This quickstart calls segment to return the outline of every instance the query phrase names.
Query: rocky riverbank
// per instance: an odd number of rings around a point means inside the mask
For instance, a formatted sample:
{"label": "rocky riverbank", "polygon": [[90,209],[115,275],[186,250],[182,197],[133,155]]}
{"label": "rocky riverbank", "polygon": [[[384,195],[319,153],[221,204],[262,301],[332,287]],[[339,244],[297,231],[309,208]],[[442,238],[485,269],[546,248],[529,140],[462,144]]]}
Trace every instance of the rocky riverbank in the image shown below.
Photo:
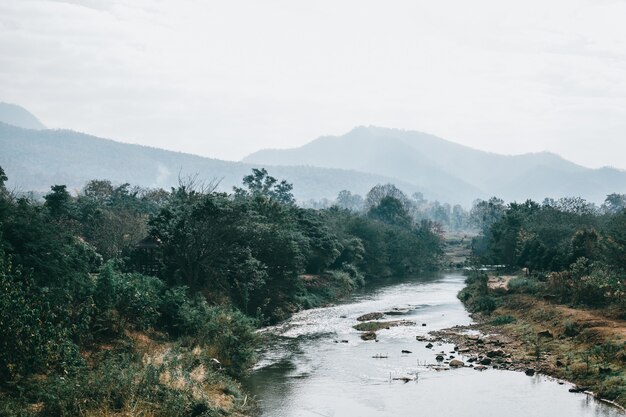
{"label": "rocky riverbank", "polygon": [[[588,323],[586,330],[581,327],[574,335],[567,317],[561,317],[555,312],[559,307],[541,304],[530,315],[527,310],[516,310],[508,308],[501,308],[493,315],[473,314],[475,323],[468,326],[457,326],[444,330],[431,332],[427,337],[417,338],[432,343],[451,343],[455,345],[455,354],[464,361],[463,366],[468,366],[480,371],[495,369],[523,372],[530,376],[537,373],[556,378],[562,385],[566,381],[575,384],[569,391],[588,393],[603,401],[609,402],[625,411],[626,399],[622,394],[624,387],[622,378],[624,366],[624,359],[621,352],[615,352],[616,358],[603,357],[602,349],[594,346],[606,346],[597,331],[590,330],[595,326],[607,323]],[[499,322],[498,317],[507,317],[510,323],[499,325],[492,324]],[[452,367],[450,356],[443,362]],[[551,319],[545,320],[548,315]]]}

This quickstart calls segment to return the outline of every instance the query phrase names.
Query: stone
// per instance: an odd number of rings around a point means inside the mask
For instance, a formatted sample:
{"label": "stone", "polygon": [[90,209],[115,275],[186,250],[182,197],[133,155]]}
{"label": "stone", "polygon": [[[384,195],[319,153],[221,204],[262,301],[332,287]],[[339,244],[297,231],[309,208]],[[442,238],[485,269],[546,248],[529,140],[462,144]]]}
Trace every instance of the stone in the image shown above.
{"label": "stone", "polygon": [[492,358],[498,357],[502,357],[504,354],[505,353],[501,350],[497,349],[498,350],[493,350],[488,352],[487,355],[487,357]]}
{"label": "stone", "polygon": [[376,333],[374,332],[364,332],[361,336],[360,335],[361,339],[367,341],[376,339]]}
{"label": "stone", "polygon": [[492,363],[492,359],[488,358],[489,357],[485,357],[481,359],[480,362],[481,365],[490,365]]}
{"label": "stone", "polygon": [[442,355],[438,355],[434,358],[439,362],[440,362],[444,360],[444,357]]}
{"label": "stone", "polygon": [[355,319],[358,321],[367,321],[376,320],[380,319],[384,317],[384,314],[379,312],[375,312],[371,313],[365,314]]}
{"label": "stone", "polygon": [[432,343],[428,343],[425,347],[429,349],[433,348],[434,345]]}
{"label": "stone", "polygon": [[411,354],[412,352],[413,351],[406,350],[402,350],[401,353],[406,354]]}
{"label": "stone", "polygon": [[479,371],[483,371],[489,369],[485,366],[481,365],[478,365],[474,367],[474,369]]}
{"label": "stone", "polygon": [[531,376],[535,375],[535,370],[531,368],[527,368],[529,369],[526,369],[525,373],[527,376]]}
{"label": "stone", "polygon": [[465,366],[464,362],[461,361],[456,359],[454,359],[450,361],[449,366],[452,367],[463,367]]}

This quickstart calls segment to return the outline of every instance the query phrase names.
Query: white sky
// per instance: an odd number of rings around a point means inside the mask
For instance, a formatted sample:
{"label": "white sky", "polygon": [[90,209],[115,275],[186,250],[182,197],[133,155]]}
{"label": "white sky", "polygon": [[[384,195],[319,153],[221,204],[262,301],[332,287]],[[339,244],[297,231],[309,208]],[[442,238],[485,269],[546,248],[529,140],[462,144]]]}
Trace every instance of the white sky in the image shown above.
{"label": "white sky", "polygon": [[626,0],[433,1],[399,0],[310,1],[170,0],[0,0],[0,100],[20,104],[36,114],[48,127],[65,127],[114,139],[226,159],[238,159],[262,147],[296,147],[324,134],[341,134],[358,125],[374,125],[426,131],[479,149],[508,153],[551,150],[586,166],[611,165],[626,169]]}

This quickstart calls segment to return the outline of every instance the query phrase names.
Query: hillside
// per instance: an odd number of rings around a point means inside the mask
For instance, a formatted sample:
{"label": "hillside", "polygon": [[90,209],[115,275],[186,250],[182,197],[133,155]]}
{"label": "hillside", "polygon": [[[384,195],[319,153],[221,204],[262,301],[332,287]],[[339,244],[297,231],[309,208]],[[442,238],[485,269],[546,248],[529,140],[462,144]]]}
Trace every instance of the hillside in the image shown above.
{"label": "hillside", "polygon": [[595,202],[601,202],[608,193],[626,191],[626,172],[610,168],[591,169],[580,166],[551,153],[546,152],[517,155],[503,155],[476,150],[435,136],[419,132],[375,127],[358,127],[344,135],[321,137],[299,148],[280,150],[261,150],[250,155],[242,161],[250,163],[280,165],[298,165],[353,169],[397,178],[421,188],[434,187],[446,196],[445,201],[467,203],[472,198],[496,195],[508,200],[524,201],[528,198],[540,201],[547,197],[580,196]]}
{"label": "hillside", "polygon": [[[168,188],[178,184],[179,174],[183,176],[198,174],[204,180],[220,180],[220,190],[231,191],[233,186],[241,184],[241,179],[259,164],[226,161],[148,147],[122,143],[68,130],[31,130],[0,123],[0,163],[9,177],[8,188],[24,191],[48,191],[51,184],[64,184],[74,190],[81,189],[89,179],[108,179],[116,183],[128,182],[139,186]],[[363,194],[378,183],[394,182],[409,193],[419,190],[415,185],[384,176],[345,170],[310,167],[274,167],[263,164],[274,177],[286,179],[294,184],[294,196],[301,201],[325,198],[334,199],[339,191],[346,189]]]}
{"label": "hillside", "polygon": [[0,102],[0,122],[28,129],[42,130],[47,128],[41,121],[28,111],[22,107],[17,105],[3,102]]}

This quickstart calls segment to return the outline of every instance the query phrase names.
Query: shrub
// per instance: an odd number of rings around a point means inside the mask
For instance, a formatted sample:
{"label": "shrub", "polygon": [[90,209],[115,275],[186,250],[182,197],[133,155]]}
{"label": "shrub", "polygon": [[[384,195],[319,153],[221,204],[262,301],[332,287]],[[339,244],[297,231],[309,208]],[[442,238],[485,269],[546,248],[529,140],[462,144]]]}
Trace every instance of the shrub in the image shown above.
{"label": "shrub", "polygon": [[509,280],[508,287],[510,292],[519,293],[524,293],[533,294],[537,292],[539,285],[536,279],[523,277],[516,277]]}
{"label": "shrub", "polygon": [[210,306],[201,295],[197,295],[194,299],[190,299],[185,293],[186,287],[176,287],[165,292],[161,309],[164,328],[173,335],[185,337],[190,345],[195,344],[212,347],[221,363],[226,366],[229,371],[236,375],[243,373],[252,363],[257,339],[254,331],[256,322],[238,310],[227,307]]}
{"label": "shrub", "polygon": [[129,323],[141,331],[155,326],[159,318],[165,285],[160,279],[135,273],[122,273],[116,270],[113,263],[109,262],[102,269],[96,281],[94,296],[98,313],[94,319],[94,327],[97,332],[104,332],[110,336],[119,334]]}
{"label": "shrub", "polygon": [[569,320],[565,322],[564,331],[564,335],[570,337],[574,337],[578,335],[580,333],[581,329],[579,324],[573,321]]}
{"label": "shrub", "polygon": [[5,382],[45,370],[58,369],[66,370],[83,362],[78,352],[78,348],[74,342],[71,324],[65,321],[67,315],[64,306],[51,303],[47,291],[36,286],[31,278],[5,263],[0,252],[0,381]]}
{"label": "shrub", "polygon": [[22,404],[11,403],[10,409],[15,416],[23,416],[31,403],[40,404],[41,416],[105,415],[149,415],[157,417],[176,416],[223,416],[223,410],[214,408],[208,388],[221,387],[236,399],[242,396],[238,387],[218,372],[212,370],[211,359],[203,350],[191,350],[175,346],[157,359],[149,355],[142,359],[132,352],[121,350],[97,353],[97,365],[92,369],[85,368],[73,375],[61,377],[52,375],[40,385],[31,387],[27,391],[27,395]]}
{"label": "shrub", "polygon": [[486,295],[483,295],[478,297],[471,303],[471,307],[472,311],[477,312],[482,312],[487,314],[491,314],[497,307],[496,301],[494,297]]}
{"label": "shrub", "polygon": [[598,390],[598,396],[605,399],[612,400],[622,400],[626,399],[626,380],[622,377],[611,377],[603,381],[600,386]]}
{"label": "shrub", "polygon": [[518,320],[514,317],[509,315],[500,315],[502,316],[498,316],[491,320],[491,324],[494,325],[503,325],[515,323]]}

